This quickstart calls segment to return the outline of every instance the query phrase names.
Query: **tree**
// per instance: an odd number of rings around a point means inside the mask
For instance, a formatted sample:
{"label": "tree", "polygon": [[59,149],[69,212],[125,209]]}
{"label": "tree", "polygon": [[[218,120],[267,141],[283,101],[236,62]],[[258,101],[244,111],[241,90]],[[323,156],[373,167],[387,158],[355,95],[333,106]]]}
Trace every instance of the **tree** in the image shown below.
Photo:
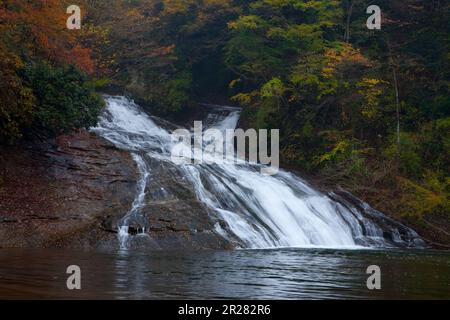
{"label": "tree", "polygon": [[5,0],[0,3],[0,10],[1,26],[5,36],[3,40],[10,49],[20,51],[25,54],[30,58],[45,59],[55,63],[65,64],[74,63],[81,69],[89,73],[93,72],[93,63],[90,56],[91,51],[81,45],[79,32],[71,31],[66,28],[66,10],[67,6],[65,1],[53,0],[28,1],[16,0]]}
{"label": "tree", "polygon": [[95,65],[91,57],[91,50],[82,45],[82,33],[66,30],[66,2],[57,0],[33,1],[5,0],[0,2],[0,80],[0,143],[14,143],[30,130],[45,130],[56,134],[76,128],[85,127],[95,124],[102,104],[99,98],[89,84],[87,76],[95,71]]}
{"label": "tree", "polygon": [[34,65],[28,65],[24,71],[25,78],[32,90],[36,98],[36,104],[37,106],[34,117],[35,127],[48,130],[53,134],[67,133],[79,128],[88,128],[96,124],[99,115],[104,105],[103,100],[95,93],[94,89],[87,81],[87,77],[73,66],[68,66],[60,68],[53,68],[46,63],[41,63]]}
{"label": "tree", "polygon": [[23,81],[17,73],[17,70],[23,67],[21,60],[16,56],[8,52],[0,45],[0,143],[13,143],[22,136],[22,128],[28,125],[32,122],[35,105],[35,99],[31,89],[24,85]]}

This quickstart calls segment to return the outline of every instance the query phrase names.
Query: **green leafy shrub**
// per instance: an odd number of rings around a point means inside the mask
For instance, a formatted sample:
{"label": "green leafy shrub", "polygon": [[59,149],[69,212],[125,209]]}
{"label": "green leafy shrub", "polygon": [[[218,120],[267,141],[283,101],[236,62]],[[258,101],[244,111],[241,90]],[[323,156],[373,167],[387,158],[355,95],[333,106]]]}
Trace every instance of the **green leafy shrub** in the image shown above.
{"label": "green leafy shrub", "polygon": [[399,178],[400,185],[402,192],[402,196],[400,200],[402,210],[401,214],[404,216],[410,216],[418,218],[422,218],[426,215],[446,214],[447,216],[450,212],[450,179],[447,177],[440,177],[432,172],[427,172],[424,181],[420,184],[404,178]]}
{"label": "green leafy shrub", "polygon": [[191,96],[192,77],[189,72],[182,72],[177,76],[173,79],[168,82],[166,87],[167,93],[165,97],[162,97],[162,110],[166,112],[173,113],[179,113],[183,108],[190,100]]}
{"label": "green leafy shrub", "polygon": [[25,86],[22,80],[17,73],[17,70],[23,67],[21,60],[16,56],[5,51],[0,48],[0,143],[6,143],[11,144],[21,137],[23,128],[31,123],[35,106],[35,99],[31,89]]}
{"label": "green leafy shrub", "polygon": [[95,93],[93,85],[89,84],[86,75],[73,66],[69,66],[61,68],[55,68],[45,63],[31,64],[26,67],[24,71],[24,77],[31,88],[36,98],[36,103],[37,107],[34,116],[34,122],[37,127],[48,130],[54,134],[58,134],[64,132],[69,132],[74,129],[81,128],[87,128],[96,124],[99,115],[104,105],[103,101],[99,95]]}
{"label": "green leafy shrub", "polygon": [[418,152],[419,147],[417,143],[413,134],[407,133],[401,133],[400,138],[400,143],[398,146],[397,139],[394,135],[391,139],[391,143],[385,151],[387,157],[392,159],[396,158],[398,162],[398,166],[401,172],[407,176],[416,178],[421,176],[422,172],[422,160]]}

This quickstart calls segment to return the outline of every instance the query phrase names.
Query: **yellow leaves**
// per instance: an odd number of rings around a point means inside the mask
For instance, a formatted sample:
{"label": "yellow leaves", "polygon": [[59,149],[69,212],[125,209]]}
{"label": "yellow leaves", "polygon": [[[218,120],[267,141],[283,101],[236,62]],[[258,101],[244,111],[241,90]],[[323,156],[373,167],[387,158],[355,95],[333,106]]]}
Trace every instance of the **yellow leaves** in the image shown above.
{"label": "yellow leaves", "polygon": [[243,93],[239,93],[231,98],[232,101],[235,101],[242,105],[248,105],[250,104],[252,99],[250,94]]}
{"label": "yellow leaves", "polygon": [[259,92],[255,90],[248,93],[240,93],[232,97],[231,100],[234,101],[238,102],[240,105],[247,106],[251,104],[253,99],[258,96],[259,96]]}
{"label": "yellow leaves", "polygon": [[135,20],[139,20],[144,19],[144,16],[142,11],[137,8],[134,8],[129,10],[124,14],[129,18]]}
{"label": "yellow leaves", "polygon": [[331,151],[324,154],[318,158],[318,163],[321,164],[325,162],[328,162],[336,160],[339,156],[340,155],[347,153],[349,149],[351,146],[350,142],[346,140],[342,140],[344,141],[339,141]]}
{"label": "yellow leaves", "polygon": [[378,85],[380,83],[386,82],[385,81],[377,79],[368,78],[364,78],[362,82],[363,83],[367,86],[373,87],[374,86]]}
{"label": "yellow leaves", "polygon": [[203,6],[206,7],[210,7],[214,6],[219,7],[228,7],[230,6],[229,2],[231,2],[228,0],[203,0]]}
{"label": "yellow leaves", "polygon": [[322,69],[322,76],[323,76],[327,78],[331,78],[335,70],[335,68],[331,66],[327,66]]}
{"label": "yellow leaves", "polygon": [[232,89],[236,87],[241,81],[241,79],[235,79],[231,81],[229,85],[229,88]]}
{"label": "yellow leaves", "polygon": [[363,95],[371,94],[373,96],[378,96],[382,94],[383,93],[382,86],[382,85],[387,84],[389,83],[387,82],[379,79],[369,78],[364,77],[358,84],[357,82],[357,87],[361,89],[357,92]]}
{"label": "yellow leaves", "polygon": [[283,95],[286,90],[286,89],[282,81],[279,77],[275,77],[263,85],[260,91],[261,97],[266,98],[272,98],[274,97],[279,98]]}
{"label": "yellow leaves", "polygon": [[360,50],[355,48],[349,44],[344,43],[340,43],[338,48],[332,48],[326,49],[324,55],[327,60],[326,64],[322,70],[322,76],[329,78],[337,71],[340,66],[344,64],[353,65],[357,65],[366,67],[370,67],[371,65],[370,61],[363,55],[361,54]]}
{"label": "yellow leaves", "polygon": [[325,52],[325,56],[328,62],[327,63],[325,67],[323,67],[322,71],[322,75],[326,78],[331,78],[336,70],[338,65],[342,60],[342,56],[338,54],[338,52],[334,49],[327,49]]}
{"label": "yellow leaves", "polygon": [[376,119],[379,114],[378,108],[380,104],[380,98],[384,92],[384,84],[387,84],[387,82],[379,79],[365,77],[357,84],[357,88],[359,88],[358,93],[362,96],[364,100],[363,104],[361,108],[361,113],[365,118],[370,119]]}
{"label": "yellow leaves", "polygon": [[[402,196],[400,200],[403,210],[402,215],[409,216],[417,215],[422,217],[428,214],[450,212],[450,204],[448,192],[446,194],[445,189],[449,187],[449,183],[448,178],[444,183],[434,179],[432,185],[429,185],[426,180],[423,185],[421,185],[406,178],[398,177],[399,185],[402,190]],[[436,186],[438,184],[438,189]]]}
{"label": "yellow leaves", "polygon": [[272,27],[274,28],[269,28],[269,29],[266,34],[266,36],[270,39],[274,39],[281,38],[285,37],[287,31],[279,27]]}
{"label": "yellow leaves", "polygon": [[165,0],[163,1],[164,5],[164,13],[167,14],[177,14],[186,12],[189,8],[194,2],[193,0]]}
{"label": "yellow leaves", "polygon": [[249,15],[245,16],[241,16],[236,20],[228,23],[229,30],[230,29],[234,30],[245,29],[257,29],[258,27],[261,23],[261,18],[257,16],[253,15]]}
{"label": "yellow leaves", "polygon": [[327,64],[322,68],[322,75],[326,78],[331,78],[336,70],[338,66],[342,61],[343,57],[336,49],[332,48],[333,49],[329,49],[325,50],[325,54],[324,55],[327,60]]}
{"label": "yellow leaves", "polygon": [[264,4],[265,3],[274,7],[281,7],[289,5],[292,2],[289,0],[264,0]]}
{"label": "yellow leaves", "polygon": [[164,0],[164,14],[172,15],[175,14],[181,14],[185,13],[193,6],[201,6],[204,8],[210,8],[214,7],[219,8],[219,7],[226,8],[230,7],[229,1],[225,0],[203,0],[200,5],[198,0]]}

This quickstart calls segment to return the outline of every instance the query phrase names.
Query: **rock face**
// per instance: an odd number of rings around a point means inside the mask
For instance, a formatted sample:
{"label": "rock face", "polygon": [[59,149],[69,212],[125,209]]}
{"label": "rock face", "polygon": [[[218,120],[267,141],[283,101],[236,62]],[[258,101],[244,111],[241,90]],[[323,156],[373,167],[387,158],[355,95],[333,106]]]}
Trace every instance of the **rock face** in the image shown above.
{"label": "rock face", "polygon": [[54,141],[10,148],[0,148],[0,247],[63,247],[88,248],[115,245],[117,235],[103,228],[103,222],[107,217],[124,215],[133,201],[137,176],[136,166],[128,153],[118,150],[104,140],[84,131],[73,135],[60,137]]}
{"label": "rock face", "polygon": [[[91,249],[96,248],[117,250],[124,241],[127,247],[147,250],[188,249],[231,249],[240,245],[239,239],[225,239],[219,232],[227,229],[227,225],[213,212],[197,199],[192,183],[173,164],[148,156],[148,150],[130,150],[133,154],[119,149],[106,140],[92,133],[81,131],[72,135],[61,136],[54,141],[36,142],[14,147],[0,147],[0,248],[26,247]],[[420,238],[408,228],[380,214],[346,192],[329,193],[330,198],[346,207],[351,211],[351,207],[358,208],[366,219],[378,223],[384,232],[383,237],[393,243],[398,240],[409,241],[408,246],[423,246]],[[137,198],[140,204],[137,217],[128,224],[128,235],[119,237],[117,227],[128,213],[135,213],[131,209]],[[147,175],[143,175],[134,157],[145,159]],[[146,177],[144,197],[138,197],[141,177]],[[146,231],[145,235],[140,234],[142,230]],[[170,125],[162,122],[162,126]]]}
{"label": "rock face", "polygon": [[[128,152],[120,150],[107,141],[91,133],[81,131],[75,134],[60,137],[53,141],[23,145],[19,147],[0,147],[0,248],[29,247],[39,248],[116,249],[120,247],[117,234],[117,222],[128,213],[136,196],[139,173],[137,166]],[[165,249],[228,249],[232,246],[214,232],[214,223],[210,220],[208,211],[196,198],[189,186],[180,179],[175,178],[170,168],[156,161],[152,167],[153,177],[147,187],[146,205],[142,212],[148,221],[150,236],[144,238],[130,236],[130,245],[152,250]]]}
{"label": "rock face", "polygon": [[[131,223],[129,227],[129,236],[126,243],[127,248],[135,248],[157,250],[186,249],[190,250],[209,249],[232,249],[233,245],[218,234],[215,230],[214,214],[207,209],[197,198],[191,186],[179,173],[175,167],[164,162],[147,159],[150,173],[146,188],[145,203],[140,212],[147,230],[147,236],[136,235],[142,227],[142,220],[138,219],[135,223]],[[106,221],[105,228],[114,230],[118,224],[117,217],[113,216]]]}
{"label": "rock face", "polygon": [[[428,246],[423,239],[413,230],[397,221],[389,217],[374,209],[367,204],[341,188],[339,188],[333,192],[328,192],[328,196],[335,201],[348,208],[350,212],[354,213],[351,208],[356,208],[363,218],[379,225],[383,231],[382,237],[384,238],[387,243],[395,244],[398,246],[400,242],[403,246],[411,248],[424,248]],[[362,223],[361,225],[365,233],[368,231]]]}

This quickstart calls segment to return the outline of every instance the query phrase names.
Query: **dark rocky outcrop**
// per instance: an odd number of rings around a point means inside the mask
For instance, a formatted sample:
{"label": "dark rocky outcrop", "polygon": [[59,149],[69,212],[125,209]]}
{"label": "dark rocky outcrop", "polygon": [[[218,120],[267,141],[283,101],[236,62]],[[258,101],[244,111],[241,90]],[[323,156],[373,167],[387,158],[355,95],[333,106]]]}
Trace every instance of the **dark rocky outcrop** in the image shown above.
{"label": "dark rocky outcrop", "polygon": [[[127,247],[136,247],[153,250],[164,249],[232,249],[233,245],[215,232],[215,224],[220,222],[214,220],[215,213],[206,208],[197,198],[192,186],[180,173],[176,167],[169,163],[152,159],[147,157],[146,161],[149,166],[150,176],[147,182],[145,201],[145,205],[140,213],[148,231],[147,236],[143,237],[138,234],[142,227],[142,219],[136,219],[136,223],[131,223],[129,227],[129,238],[127,242]],[[117,215],[105,221],[105,229],[114,230],[117,223]]]}
{"label": "dark rocky outcrop", "polygon": [[[395,220],[374,209],[367,204],[341,188],[337,188],[334,192],[327,192],[328,196],[334,201],[341,204],[354,214],[351,208],[355,208],[360,213],[361,217],[359,219],[355,214],[356,220],[364,219],[377,224],[384,231],[382,236],[387,245],[391,245],[394,247],[421,248],[425,248],[427,245],[415,231]],[[364,224],[360,223],[364,233],[369,232],[365,228]]]}
{"label": "dark rocky outcrop", "polygon": [[[139,173],[136,164],[128,152],[120,150],[104,139],[85,131],[81,131],[72,135],[61,136],[54,141],[26,143],[15,147],[0,147],[0,248],[23,247],[40,247],[90,249],[94,248],[115,249],[119,248],[117,233],[117,223],[130,209],[136,194],[136,189]],[[196,200],[195,194],[187,184],[167,172],[170,168],[155,162],[153,170],[154,174],[147,188],[147,204],[143,213],[150,227],[150,236],[142,244],[148,249],[224,249],[232,247],[214,232],[214,224],[209,218],[209,213],[200,202]]]}
{"label": "dark rocky outcrop", "polygon": [[0,152],[0,247],[67,247],[86,248],[115,245],[116,235],[102,228],[102,222],[106,217],[121,215],[127,212],[134,197],[136,180],[138,176],[135,164],[128,153],[118,150],[109,143],[85,131],[73,135],[60,137],[54,141],[36,142],[24,144],[16,147],[1,147]]}

